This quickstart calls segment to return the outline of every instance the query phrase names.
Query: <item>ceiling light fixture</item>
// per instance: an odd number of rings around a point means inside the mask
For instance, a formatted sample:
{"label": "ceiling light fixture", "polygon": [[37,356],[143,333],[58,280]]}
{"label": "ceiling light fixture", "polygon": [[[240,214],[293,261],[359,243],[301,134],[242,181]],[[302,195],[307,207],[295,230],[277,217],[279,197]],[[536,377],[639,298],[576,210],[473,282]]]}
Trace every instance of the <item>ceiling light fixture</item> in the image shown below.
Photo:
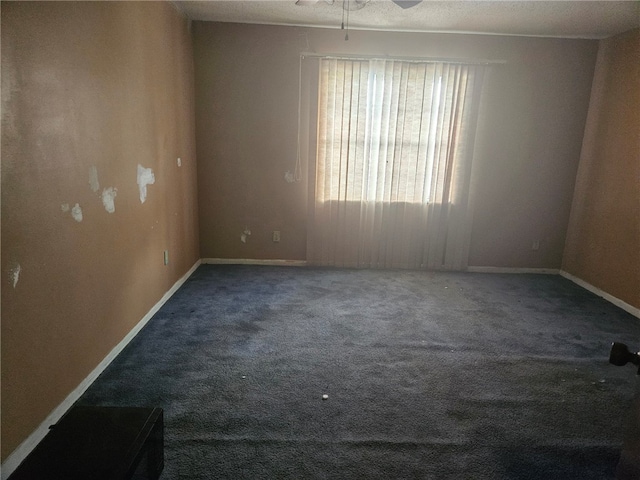
{"label": "ceiling light fixture", "polygon": [[[349,12],[353,10],[358,10],[363,8],[372,0],[342,0],[342,16],[341,29],[345,30],[345,10],[346,12],[346,28],[345,41],[349,41]],[[422,0],[390,0],[394,3],[404,9],[407,9],[415,6],[422,2]],[[318,4],[321,0],[296,0],[296,5],[301,6],[309,6]],[[333,5],[336,0],[323,0],[329,5]]]}

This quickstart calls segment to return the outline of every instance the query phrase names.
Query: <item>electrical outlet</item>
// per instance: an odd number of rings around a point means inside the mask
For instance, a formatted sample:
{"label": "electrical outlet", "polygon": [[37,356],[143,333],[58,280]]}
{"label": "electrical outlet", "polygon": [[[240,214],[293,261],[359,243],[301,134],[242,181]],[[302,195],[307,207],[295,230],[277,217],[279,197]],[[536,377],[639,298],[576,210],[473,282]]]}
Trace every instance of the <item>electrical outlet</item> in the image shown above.
{"label": "electrical outlet", "polygon": [[164,265],[168,265],[169,261],[169,254],[168,250],[165,250],[164,253]]}
{"label": "electrical outlet", "polygon": [[281,236],[281,232],[279,231],[273,231],[272,238],[273,242],[280,242]]}
{"label": "electrical outlet", "polygon": [[540,246],[540,241],[538,240],[534,240],[532,244],[532,250],[536,251],[539,250]]}

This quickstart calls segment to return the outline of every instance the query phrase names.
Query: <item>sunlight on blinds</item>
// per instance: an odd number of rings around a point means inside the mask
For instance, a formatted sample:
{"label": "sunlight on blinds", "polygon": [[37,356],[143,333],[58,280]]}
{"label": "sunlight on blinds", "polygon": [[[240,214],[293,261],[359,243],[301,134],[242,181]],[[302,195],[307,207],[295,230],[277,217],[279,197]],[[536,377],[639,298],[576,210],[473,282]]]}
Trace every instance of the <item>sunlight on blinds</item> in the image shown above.
{"label": "sunlight on blinds", "polygon": [[463,65],[415,63],[379,60],[356,61],[332,59],[321,62],[320,120],[318,160],[318,196],[319,200],[378,201],[391,201],[415,203],[429,203],[434,188],[446,181],[447,172],[436,159],[445,161],[450,154],[450,140],[456,136],[463,107],[458,97],[465,94],[467,67]]}
{"label": "sunlight on blinds", "polygon": [[[321,264],[422,266],[440,262],[430,251],[443,251],[448,233],[442,233],[451,218],[453,207],[467,198],[470,163],[469,146],[465,144],[471,130],[475,131],[477,96],[484,66],[462,64],[370,59],[364,60],[327,58],[320,60],[320,65],[315,196],[315,244],[320,247]],[[337,253],[341,260],[332,259]]]}

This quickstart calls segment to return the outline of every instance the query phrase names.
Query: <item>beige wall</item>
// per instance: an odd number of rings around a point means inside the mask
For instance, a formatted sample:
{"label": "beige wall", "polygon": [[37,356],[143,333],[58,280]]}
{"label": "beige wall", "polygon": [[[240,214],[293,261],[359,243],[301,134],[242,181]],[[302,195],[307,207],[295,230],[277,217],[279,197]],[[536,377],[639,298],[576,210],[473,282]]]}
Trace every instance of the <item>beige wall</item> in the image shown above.
{"label": "beige wall", "polygon": [[563,270],[640,309],[640,29],[600,41],[589,111],[576,184],[563,264]]}
{"label": "beige wall", "polygon": [[[196,80],[196,134],[198,155],[204,159],[198,166],[198,182],[200,213],[200,244],[202,257],[265,259],[306,259],[306,182],[290,183],[285,180],[285,172],[294,171],[297,151],[297,122],[299,53],[304,42],[298,29],[194,22],[194,45]],[[270,237],[273,230],[281,231],[281,242],[275,245]],[[245,229],[252,231],[244,244],[240,238]]]}
{"label": "beige wall", "polygon": [[[198,259],[194,124],[192,49],[188,24],[169,3],[92,2],[2,3],[2,275],[2,457],[3,461],[98,364]],[[141,203],[137,180],[137,164],[153,169],[156,183],[149,186],[145,203]],[[100,196],[107,187],[117,188],[114,213],[108,213]],[[80,223],[62,208],[77,204],[83,209]],[[95,167],[100,188],[95,193],[90,185],[90,167]],[[163,265],[163,250],[169,250],[170,265]]]}
{"label": "beige wall", "polygon": [[[306,259],[306,183],[292,184],[285,182],[285,171],[293,169],[296,156],[298,61],[300,52],[378,54],[506,60],[507,64],[495,66],[487,84],[487,99],[476,164],[475,212],[469,265],[483,266],[560,268],[597,49],[597,41],[462,35],[392,33],[352,31],[348,42],[340,30],[195,22],[196,110],[201,253],[203,257],[269,259]],[[282,230],[282,243],[274,244],[271,240],[271,230]],[[239,237],[246,226],[252,233],[244,244]],[[541,243],[538,251],[531,250],[535,240]]]}

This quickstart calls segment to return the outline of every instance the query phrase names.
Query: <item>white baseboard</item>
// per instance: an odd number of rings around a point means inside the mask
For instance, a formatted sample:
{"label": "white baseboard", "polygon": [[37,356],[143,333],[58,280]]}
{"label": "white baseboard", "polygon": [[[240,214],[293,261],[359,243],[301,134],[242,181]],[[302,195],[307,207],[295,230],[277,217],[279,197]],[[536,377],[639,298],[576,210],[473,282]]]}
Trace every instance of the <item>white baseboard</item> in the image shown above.
{"label": "white baseboard", "polygon": [[527,268],[505,267],[476,266],[475,266],[468,266],[467,269],[468,272],[479,273],[499,273],[522,274],[551,274],[555,275],[559,274],[560,270],[559,269],[543,268]]}
{"label": "white baseboard", "polygon": [[268,259],[237,259],[215,258],[204,258],[200,261],[204,264],[233,265],[255,265],[278,266],[306,266],[307,262],[304,260],[290,260]]}
{"label": "white baseboard", "polygon": [[637,308],[612,295],[565,271],[561,269],[560,275],[570,280],[585,289],[603,298],[613,304],[640,319],[640,308]]}
{"label": "white baseboard", "polygon": [[7,458],[1,466],[1,479],[6,480],[45,436],[48,432],[51,425],[55,424],[80,397],[94,381],[149,321],[153,316],[197,269],[201,263],[199,259],[191,269],[170,288],[164,295],[135,326],[109,353],[100,363],[44,420]]}

